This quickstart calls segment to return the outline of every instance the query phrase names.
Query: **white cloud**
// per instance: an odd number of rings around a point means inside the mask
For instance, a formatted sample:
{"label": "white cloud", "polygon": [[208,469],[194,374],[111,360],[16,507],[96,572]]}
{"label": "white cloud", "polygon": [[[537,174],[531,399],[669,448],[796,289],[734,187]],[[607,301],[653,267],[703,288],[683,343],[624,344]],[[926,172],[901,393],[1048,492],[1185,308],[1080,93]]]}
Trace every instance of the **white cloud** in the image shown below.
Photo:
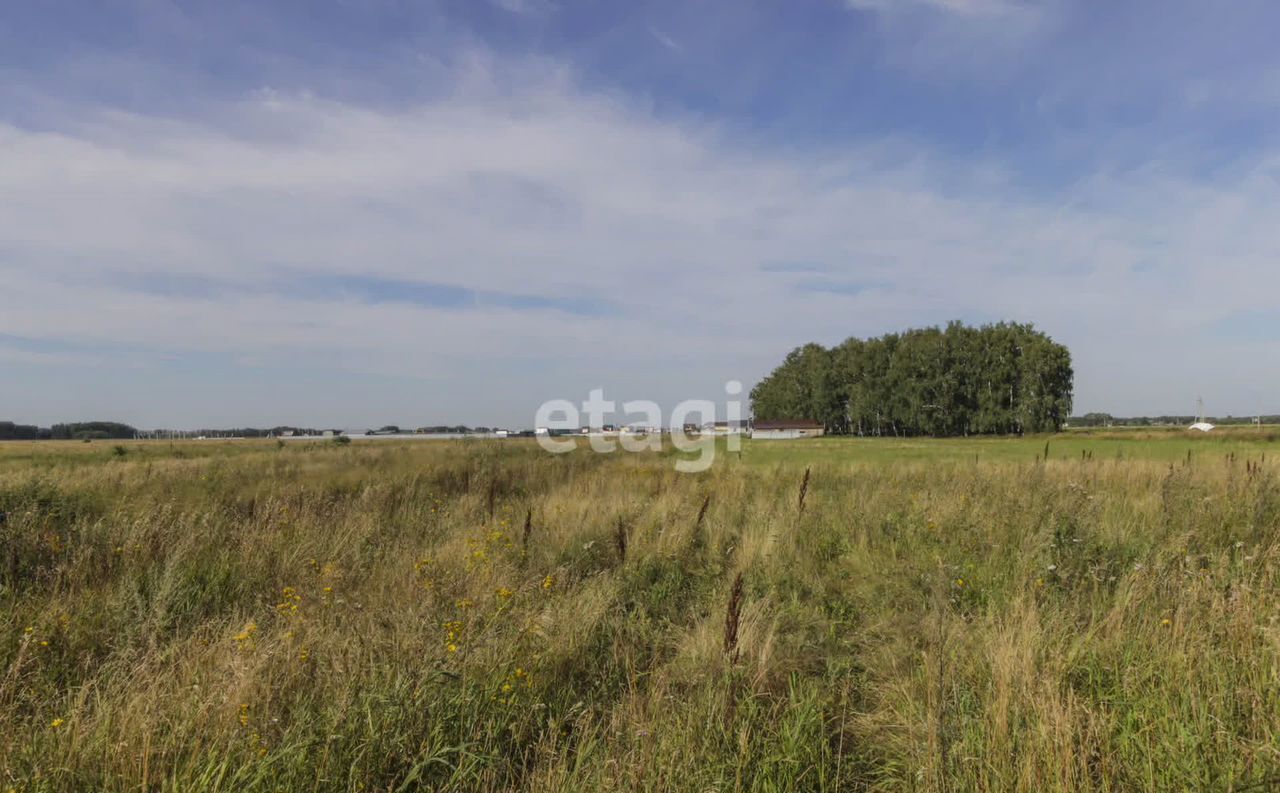
{"label": "white cloud", "polygon": [[[111,113],[83,116],[54,133],[0,126],[0,275],[5,285],[0,334],[77,345],[119,345],[133,364],[161,366],[166,355],[192,353],[258,361],[267,367],[318,366],[356,374],[417,377],[431,396],[430,420],[517,420],[548,396],[577,397],[593,386],[629,387],[619,398],[703,396],[730,376],[751,382],[793,345],[964,317],[1032,319],[1076,351],[1080,407],[1138,412],[1179,409],[1186,393],[1201,392],[1221,405],[1278,376],[1248,368],[1261,342],[1226,343],[1201,335],[1224,316],[1270,308],[1280,280],[1273,265],[1280,241],[1269,213],[1278,192],[1265,160],[1223,184],[1201,184],[1171,168],[1120,178],[1101,175],[1050,201],[1018,190],[996,163],[949,164],[931,151],[892,140],[801,154],[745,144],[698,120],[657,118],[619,98],[583,92],[555,68],[509,92],[509,78],[483,76],[450,98],[393,112],[303,97],[257,96],[229,108],[218,124]],[[377,304],[280,288],[281,282],[323,278],[402,280],[521,295],[606,301],[618,310],[588,317],[547,309],[442,309],[402,302]],[[137,288],[149,279],[179,275],[195,285],[166,294]],[[10,410],[38,410],[40,382],[10,394]],[[789,271],[778,262],[807,262],[826,275]],[[198,292],[205,282],[237,284],[237,290]],[[1190,372],[1188,356],[1213,351]],[[305,418],[307,394],[292,408]]]}
{"label": "white cloud", "polygon": [[549,0],[489,0],[496,6],[511,13],[526,16],[536,16],[545,14],[555,10],[557,5]]}
{"label": "white cloud", "polygon": [[654,38],[660,43],[667,48],[674,51],[678,51],[682,49],[681,45],[673,38],[669,35],[656,28],[651,26],[648,30]]}
{"label": "white cloud", "polygon": [[1059,27],[1069,6],[1057,0],[1026,2],[1022,0],[846,0],[847,7],[856,13],[869,14],[879,34],[882,60],[894,68],[913,75],[947,83],[979,80],[988,87],[1013,81],[1022,71],[1021,63],[1032,63]]}
{"label": "white cloud", "polygon": [[943,12],[968,16],[1007,16],[1027,13],[1032,7],[1025,3],[1012,0],[845,0],[850,8],[886,13],[914,7],[923,7]]}

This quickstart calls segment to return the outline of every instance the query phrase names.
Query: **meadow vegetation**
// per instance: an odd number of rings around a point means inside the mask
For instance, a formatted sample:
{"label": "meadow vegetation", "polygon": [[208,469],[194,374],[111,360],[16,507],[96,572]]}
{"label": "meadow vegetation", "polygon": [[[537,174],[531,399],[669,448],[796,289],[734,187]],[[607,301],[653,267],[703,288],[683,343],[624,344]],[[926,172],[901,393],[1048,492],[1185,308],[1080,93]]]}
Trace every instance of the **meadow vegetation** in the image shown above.
{"label": "meadow vegetation", "polygon": [[701,475],[676,474],[671,453],[547,455],[531,443],[470,441],[319,443],[0,443],[0,790],[327,791],[465,790],[470,791],[998,791],[1263,790],[1280,779],[1280,442],[1265,432],[1193,439],[1183,434],[1070,435],[1045,438],[926,441],[836,439],[748,444]]}

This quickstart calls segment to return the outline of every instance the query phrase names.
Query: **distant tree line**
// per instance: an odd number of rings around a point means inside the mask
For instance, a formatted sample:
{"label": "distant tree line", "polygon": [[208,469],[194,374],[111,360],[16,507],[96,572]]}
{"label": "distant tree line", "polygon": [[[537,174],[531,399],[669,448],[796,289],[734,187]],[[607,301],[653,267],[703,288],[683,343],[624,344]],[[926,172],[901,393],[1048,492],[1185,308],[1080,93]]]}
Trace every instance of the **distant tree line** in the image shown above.
{"label": "distant tree line", "polygon": [[480,426],[472,428],[465,425],[433,425],[420,427],[414,431],[420,434],[459,434],[482,433],[488,433],[492,431],[490,427]]}
{"label": "distant tree line", "polygon": [[[18,424],[12,421],[0,421],[0,440],[70,440],[93,439],[133,439],[139,432],[130,425],[115,422],[88,422],[55,424],[51,427],[40,427],[36,425]],[[306,436],[319,436],[328,431],[336,434],[341,431],[283,425],[267,428],[202,429],[181,432],[184,437],[231,437],[254,438],[280,437],[285,435]],[[438,434],[455,433],[462,434],[491,432],[489,427],[470,428],[464,425],[438,425],[418,428],[412,432]],[[394,434],[403,431],[397,425],[385,425],[379,430],[369,430],[368,434]]]}
{"label": "distant tree line", "polygon": [[[1186,426],[1200,419],[1191,415],[1172,415],[1125,417],[1118,417],[1102,412],[1093,412],[1078,416],[1067,419],[1068,426],[1077,428]],[[1218,417],[1206,417],[1205,420],[1216,425],[1246,425],[1260,422],[1267,425],[1280,424],[1280,415],[1272,414],[1262,414],[1258,416],[1238,417],[1234,416]]]}
{"label": "distant tree line", "polygon": [[470,434],[475,433],[486,434],[492,432],[491,428],[482,426],[474,427],[469,427],[465,425],[436,425],[424,426],[413,429],[405,429],[395,425],[386,425],[376,430],[370,429],[365,432],[369,435],[389,435],[405,433],[420,434]]}
{"label": "distant tree line", "polygon": [[[99,421],[55,424],[45,429],[36,425],[18,424],[11,421],[0,421],[0,440],[71,440],[94,439],[133,439],[138,433],[137,429],[129,425],[117,422]],[[279,436],[288,431],[298,435],[319,435],[322,431],[308,428],[282,426],[269,429],[259,429],[253,428],[214,430],[205,429],[185,432],[188,436],[212,435],[233,436],[250,438]]]}
{"label": "distant tree line", "polygon": [[75,439],[128,439],[135,437],[136,429],[129,425],[117,422],[103,421],[59,424],[52,425],[51,430],[52,439],[58,440]]}
{"label": "distant tree line", "polygon": [[[289,434],[307,436],[318,436],[323,434],[326,430],[304,427],[286,426],[282,425],[270,428],[258,428],[202,429],[184,433],[188,435],[214,437],[267,438]],[[336,433],[338,430],[329,430]]]}
{"label": "distant tree line", "polygon": [[0,421],[0,440],[69,440],[92,439],[126,439],[133,438],[136,432],[135,428],[122,423],[101,421],[55,424],[48,428],[42,428],[35,425],[17,424],[11,421]]}
{"label": "distant tree line", "polygon": [[0,421],[0,440],[38,440],[51,438],[51,430],[47,428],[41,428],[35,425],[17,424],[11,421]]}
{"label": "distant tree line", "polygon": [[822,423],[830,433],[875,436],[949,436],[1056,431],[1062,427],[1072,407],[1073,370],[1069,351],[1029,324],[1004,322],[974,327],[953,321],[943,329],[935,327],[909,330],[868,339],[851,338],[830,349],[814,343],[797,348],[750,392],[755,419],[809,419]]}

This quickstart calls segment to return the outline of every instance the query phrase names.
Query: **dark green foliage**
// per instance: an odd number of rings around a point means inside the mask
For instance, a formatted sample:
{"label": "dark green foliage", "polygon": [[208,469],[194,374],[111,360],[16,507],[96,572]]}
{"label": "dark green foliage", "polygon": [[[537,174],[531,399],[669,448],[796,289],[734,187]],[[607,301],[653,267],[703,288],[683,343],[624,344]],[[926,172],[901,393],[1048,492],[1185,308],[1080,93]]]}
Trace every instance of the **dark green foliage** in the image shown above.
{"label": "dark green foliage", "polygon": [[1073,373],[1069,351],[1028,324],[1000,323],[973,328],[954,321],[944,329],[926,327],[866,340],[852,338],[829,350],[815,343],[798,348],[751,391],[752,406],[756,419],[809,419],[821,422],[831,432],[864,435],[947,436],[1057,431],[1071,410]]}
{"label": "dark green foliage", "polygon": [[54,424],[50,430],[50,438],[55,439],[131,439],[135,437],[137,432],[134,427],[117,422],[101,421],[60,424]]}
{"label": "dark green foliage", "polygon": [[751,396],[755,415],[759,418],[808,418],[820,421],[829,426],[835,426],[843,421],[845,397],[838,388],[836,359],[834,352],[812,343],[792,351],[778,368],[753,389]]}
{"label": "dark green foliage", "polygon": [[51,437],[50,430],[33,425],[22,425],[9,421],[0,421],[0,440],[28,440],[47,439]]}
{"label": "dark green foliage", "polygon": [[66,547],[78,539],[85,521],[97,516],[101,510],[100,494],[79,490],[64,490],[48,482],[33,480],[20,486],[0,488],[0,512],[6,516],[0,524],[0,586],[17,592],[46,583],[52,578],[58,559]]}

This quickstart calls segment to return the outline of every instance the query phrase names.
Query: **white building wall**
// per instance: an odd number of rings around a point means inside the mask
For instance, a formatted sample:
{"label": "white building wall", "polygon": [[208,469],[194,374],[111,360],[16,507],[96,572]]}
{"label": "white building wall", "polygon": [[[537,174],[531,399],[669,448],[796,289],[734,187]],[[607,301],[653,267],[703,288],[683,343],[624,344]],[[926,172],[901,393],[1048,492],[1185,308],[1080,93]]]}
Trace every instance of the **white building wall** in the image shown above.
{"label": "white building wall", "polygon": [[778,440],[795,439],[820,436],[823,432],[819,430],[793,429],[771,429],[763,430],[755,429],[750,436],[754,439],[767,440]]}

